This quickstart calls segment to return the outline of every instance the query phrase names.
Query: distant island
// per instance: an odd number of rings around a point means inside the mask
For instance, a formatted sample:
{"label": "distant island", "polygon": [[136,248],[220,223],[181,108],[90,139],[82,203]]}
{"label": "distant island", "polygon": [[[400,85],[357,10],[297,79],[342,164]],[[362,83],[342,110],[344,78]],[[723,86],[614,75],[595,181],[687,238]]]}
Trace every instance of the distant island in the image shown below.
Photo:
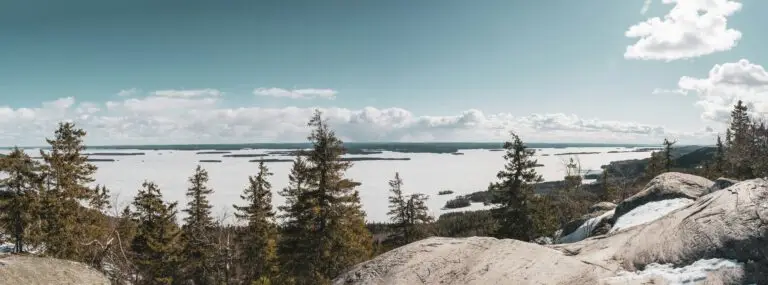
{"label": "distant island", "polygon": [[[340,159],[343,161],[348,161],[352,162],[359,161],[405,161],[412,160],[409,158],[394,158],[372,157],[347,157]],[[276,159],[267,158],[263,159],[256,159],[248,161],[250,162],[263,162],[267,163],[278,162],[293,162],[295,159]]]}
{"label": "distant island", "polygon": [[[461,150],[476,149],[484,149],[490,151],[504,151],[502,142],[433,142],[429,143],[425,142],[345,142],[346,154],[379,154],[383,152],[418,153],[437,153],[446,154],[457,153]],[[233,151],[248,150],[269,150],[267,154],[282,155],[290,155],[297,150],[306,149],[311,146],[307,143],[252,143],[248,144],[200,144],[142,145],[112,145],[88,146],[87,150],[125,150],[154,151],[161,150],[194,151],[198,154],[226,154]],[[649,148],[654,147],[658,149],[658,145],[642,144],[612,144],[590,143],[528,143],[527,147],[536,149],[551,148],[574,148],[597,147],[632,148],[645,147]],[[128,154],[114,153],[109,155],[130,155]],[[42,148],[40,147],[23,147],[28,148]],[[3,149],[10,149],[10,146]]]}

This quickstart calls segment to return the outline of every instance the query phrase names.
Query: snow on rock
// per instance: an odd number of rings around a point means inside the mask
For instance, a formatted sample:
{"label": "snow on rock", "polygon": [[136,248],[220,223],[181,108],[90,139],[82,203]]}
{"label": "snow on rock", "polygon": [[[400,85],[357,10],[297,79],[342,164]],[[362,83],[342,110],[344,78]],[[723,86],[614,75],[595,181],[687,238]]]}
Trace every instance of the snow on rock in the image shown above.
{"label": "snow on rock", "polygon": [[567,235],[558,239],[556,243],[571,243],[575,242],[580,241],[590,236],[594,229],[599,225],[602,220],[607,218],[613,216],[614,212],[613,210],[606,212],[599,216],[590,219],[585,222],[574,231]]}
{"label": "snow on rock", "polygon": [[678,198],[674,199],[670,199],[646,203],[632,210],[618,218],[609,232],[615,232],[624,229],[647,223],[654,221],[676,210],[692,204],[695,200],[684,198]]}
{"label": "snow on rock", "polygon": [[696,284],[706,281],[711,272],[715,272],[725,270],[731,270],[734,279],[740,277],[743,273],[743,264],[735,261],[730,260],[713,258],[714,259],[705,259],[699,260],[687,266],[675,268],[670,264],[660,264],[654,263],[647,265],[644,270],[635,272],[629,272],[625,271],[618,273],[616,277],[612,277],[604,279],[608,283],[615,284],[621,282],[628,282],[635,281],[650,280],[654,278],[664,280],[670,285]]}
{"label": "snow on rock", "polygon": [[668,172],[659,175],[652,179],[645,187],[642,191],[620,202],[615,209],[615,218],[619,218],[634,209],[647,203],[664,200],[680,198],[692,199],[695,200],[703,195],[708,194],[706,190],[715,183],[705,178],[689,174],[673,172]]}

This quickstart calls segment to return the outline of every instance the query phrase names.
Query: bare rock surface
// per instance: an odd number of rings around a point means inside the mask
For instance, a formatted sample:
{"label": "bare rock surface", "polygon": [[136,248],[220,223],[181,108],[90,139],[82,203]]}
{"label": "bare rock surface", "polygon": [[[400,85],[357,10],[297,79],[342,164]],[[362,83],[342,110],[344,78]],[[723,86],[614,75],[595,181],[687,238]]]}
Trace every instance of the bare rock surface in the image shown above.
{"label": "bare rock surface", "polygon": [[617,219],[633,209],[646,203],[651,202],[669,199],[680,198],[696,199],[703,195],[708,193],[707,189],[713,185],[713,182],[705,178],[689,174],[674,172],[667,172],[659,175],[652,179],[642,191],[623,201],[618,204],[615,210],[614,218]]}
{"label": "bare rock surface", "polygon": [[617,205],[613,203],[609,202],[599,202],[589,207],[589,213],[600,212],[604,212],[608,211],[613,210],[615,209]]}
{"label": "bare rock surface", "polygon": [[84,264],[76,262],[58,259],[16,255],[11,255],[0,258],[0,285],[34,285],[38,284],[42,285],[57,284],[98,285],[102,284],[106,285],[110,284],[109,280],[102,274],[96,270]]}
{"label": "bare rock surface", "polygon": [[[355,266],[335,280],[334,284],[590,284],[679,284],[665,279],[686,268],[699,268],[699,275],[685,279],[686,284],[768,284],[768,188],[768,181],[762,179],[748,180],[698,198],[700,193],[713,183],[708,180],[685,174],[670,174],[649,184],[649,197],[693,197],[694,203],[672,212],[654,221],[570,244],[540,245],[518,241],[485,237],[459,238],[430,238],[398,248]],[[718,260],[735,266],[702,268],[699,264],[709,260]],[[672,189],[670,185],[678,185],[681,189]]]}

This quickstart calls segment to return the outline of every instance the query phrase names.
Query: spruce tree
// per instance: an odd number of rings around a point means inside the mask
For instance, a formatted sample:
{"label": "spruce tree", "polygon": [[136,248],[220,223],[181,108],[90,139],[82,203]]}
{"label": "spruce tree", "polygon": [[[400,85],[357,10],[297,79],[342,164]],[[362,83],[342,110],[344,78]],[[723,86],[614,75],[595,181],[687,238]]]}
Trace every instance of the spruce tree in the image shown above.
{"label": "spruce tree", "polygon": [[713,179],[719,177],[725,176],[725,169],[727,169],[726,163],[725,152],[725,147],[719,134],[716,141],[716,147],[713,162],[710,167],[711,174]]}
{"label": "spruce tree", "polygon": [[308,191],[307,165],[301,151],[297,153],[289,175],[289,185],[278,193],[286,199],[285,204],[277,207],[283,214],[279,216],[283,221],[281,234],[278,246],[278,255],[280,259],[281,271],[290,276],[290,280],[284,280],[284,283],[311,284],[311,273],[316,271],[315,264],[308,260],[309,252],[314,250],[315,243],[310,235],[312,231],[310,218],[313,207]]}
{"label": "spruce tree", "polygon": [[[314,249],[306,254],[304,261],[310,265],[291,268],[298,284],[326,284],[348,267],[367,259],[371,256],[372,237],[365,225],[365,215],[361,208],[359,193],[356,187],[361,184],[344,177],[344,172],[353,165],[349,162],[341,159],[345,151],[342,142],[329,127],[319,111],[316,111],[308,124],[313,130],[308,138],[313,147],[306,155],[305,177],[307,180],[306,189],[298,193],[297,201],[299,212],[289,212],[290,219],[302,223],[299,227],[304,229],[308,232],[297,237],[302,242],[308,245],[312,245]],[[288,231],[286,235],[295,233]]]}
{"label": "spruce tree", "polygon": [[527,147],[516,133],[510,132],[512,139],[504,144],[505,153],[504,158],[507,162],[502,170],[498,172],[497,177],[500,181],[491,184],[488,190],[491,195],[491,203],[496,206],[491,210],[494,218],[498,221],[499,226],[495,236],[502,238],[510,238],[525,241],[530,241],[535,238],[536,230],[534,223],[534,211],[530,202],[534,194],[534,184],[543,181],[542,177],[535,170],[537,162],[533,157],[536,151]]}
{"label": "spruce tree", "polygon": [[393,241],[395,246],[399,246],[407,244],[422,238],[425,233],[419,229],[419,225],[425,224],[433,221],[433,219],[429,214],[426,204],[427,196],[423,194],[418,194],[404,195],[402,189],[403,182],[398,173],[395,173],[395,178],[389,181],[390,190],[389,203],[389,210],[388,214],[394,231]]}
{"label": "spruce tree", "polygon": [[670,172],[673,165],[674,161],[672,156],[673,146],[676,142],[677,141],[671,141],[666,138],[665,138],[663,142],[664,149],[663,152],[663,164],[665,172]]}
{"label": "spruce tree", "polygon": [[645,174],[644,180],[650,180],[654,178],[660,174],[663,173],[665,165],[664,154],[662,150],[657,152],[652,152],[649,160],[646,166],[644,174]]}
{"label": "spruce tree", "polygon": [[162,194],[156,184],[145,181],[132,202],[134,207],[133,218],[137,225],[136,234],[131,244],[131,249],[134,254],[134,262],[140,277],[137,284],[172,284],[178,275],[178,267],[180,263],[180,253],[179,238],[181,233],[176,221],[176,202],[166,204],[162,199]]}
{"label": "spruce tree", "polygon": [[248,203],[244,206],[233,205],[236,210],[235,217],[247,223],[237,234],[237,240],[240,247],[238,251],[238,263],[242,269],[242,281],[248,284],[252,282],[263,282],[275,280],[279,270],[277,260],[277,228],[275,224],[275,214],[272,209],[272,201],[271,184],[268,180],[272,174],[262,160],[259,164],[259,171],[257,175],[249,177],[249,184],[240,197]]}
{"label": "spruce tree", "polygon": [[41,197],[42,238],[46,246],[45,254],[58,258],[87,261],[85,245],[104,237],[97,236],[94,232],[88,231],[89,227],[84,226],[93,222],[91,211],[83,211],[81,203],[88,203],[94,195],[95,191],[87,186],[94,181],[92,177],[96,170],[95,166],[87,161],[87,156],[82,153],[85,149],[83,138],[87,135],[84,130],[76,128],[74,123],[60,123],[53,139],[45,139],[50,146],[50,151],[40,151],[44,161],[43,168],[44,185]]}
{"label": "spruce tree", "polygon": [[408,195],[408,199],[406,204],[407,224],[408,225],[407,234],[405,237],[405,242],[410,243],[426,237],[427,233],[423,227],[425,225],[434,221],[434,218],[429,214],[429,210],[426,204],[428,197],[427,195],[419,193]]}
{"label": "spruce tree", "polygon": [[41,180],[37,172],[40,166],[37,162],[33,160],[22,150],[16,147],[9,155],[0,158],[0,170],[4,174],[5,178],[0,179],[0,191],[7,191],[11,197],[5,200],[0,200],[0,225],[4,225],[6,232],[10,234],[14,244],[14,252],[20,253],[24,251],[26,241],[29,229],[28,228],[33,221],[38,211],[38,191],[41,186]]}
{"label": "spruce tree", "polygon": [[190,186],[187,190],[186,195],[189,200],[185,209],[183,210],[187,215],[184,219],[184,224],[182,228],[182,234],[183,246],[182,253],[184,260],[184,274],[186,279],[190,280],[195,284],[213,284],[214,258],[215,250],[211,234],[214,224],[213,218],[211,212],[212,207],[209,202],[208,197],[214,191],[207,186],[209,178],[208,172],[199,165],[195,168],[195,173],[189,179]]}
{"label": "spruce tree", "polygon": [[754,152],[754,144],[751,129],[752,122],[749,116],[747,106],[739,99],[731,114],[730,124],[726,134],[729,145],[726,152],[726,156],[730,169],[730,176],[739,179],[747,179],[754,178],[751,162]]}
{"label": "spruce tree", "polygon": [[608,174],[608,169],[604,169],[601,176],[602,188],[602,193],[601,198],[603,201],[607,201],[612,202],[617,198],[616,188],[610,181],[609,172]]}

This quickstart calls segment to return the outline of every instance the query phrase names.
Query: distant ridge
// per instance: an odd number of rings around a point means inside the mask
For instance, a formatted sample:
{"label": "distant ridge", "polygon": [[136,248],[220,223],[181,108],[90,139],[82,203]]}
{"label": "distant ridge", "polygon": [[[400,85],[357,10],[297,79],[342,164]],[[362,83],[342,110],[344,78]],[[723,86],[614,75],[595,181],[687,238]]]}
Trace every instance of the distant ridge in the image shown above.
{"label": "distant ridge", "polygon": [[[406,153],[455,153],[460,150],[483,149],[501,149],[504,143],[494,142],[347,142],[345,146],[349,154],[365,154],[371,151],[386,151]],[[311,144],[305,143],[249,143],[247,144],[180,144],[158,145],[120,145],[88,146],[88,150],[165,150],[188,151],[231,151],[249,149],[261,149],[292,150],[309,148]],[[658,145],[640,144],[613,144],[591,143],[527,143],[528,147],[537,149],[542,148],[569,148],[602,147],[632,148],[637,147],[658,147]],[[27,148],[41,148],[39,147],[23,147]]]}

